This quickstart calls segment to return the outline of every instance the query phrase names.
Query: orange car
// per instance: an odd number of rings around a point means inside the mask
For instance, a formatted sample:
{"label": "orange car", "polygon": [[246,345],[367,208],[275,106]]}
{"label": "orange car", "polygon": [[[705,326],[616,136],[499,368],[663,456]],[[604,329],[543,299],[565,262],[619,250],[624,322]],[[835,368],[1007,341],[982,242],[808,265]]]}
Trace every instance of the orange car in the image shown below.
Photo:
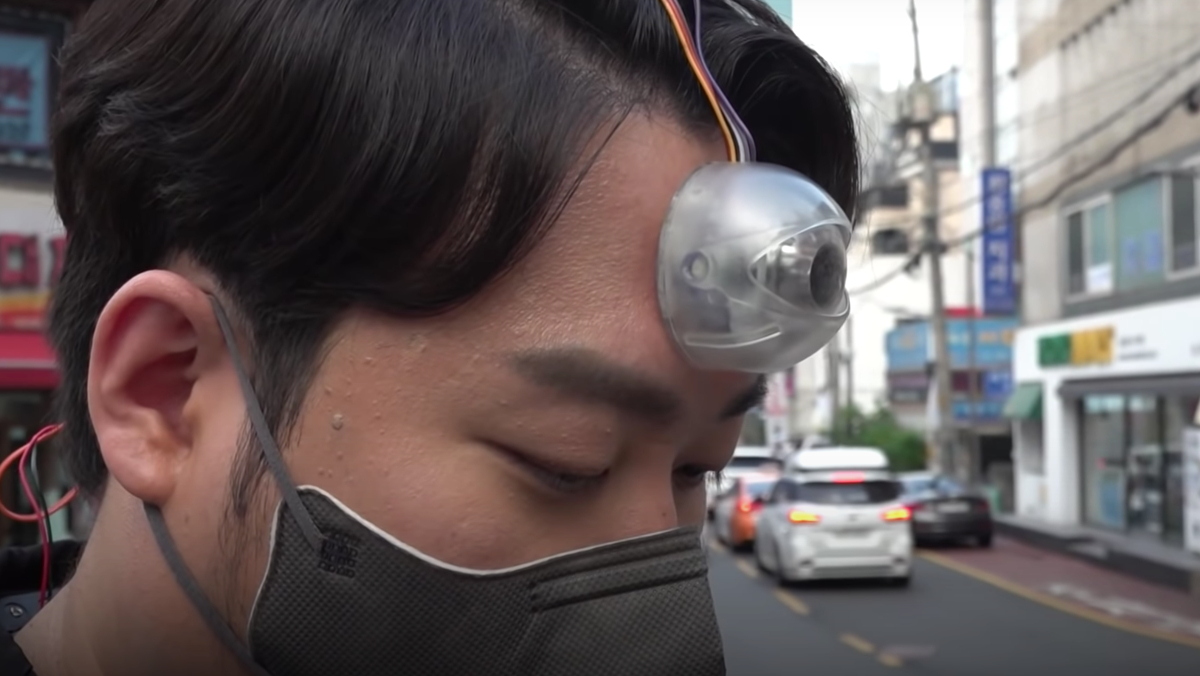
{"label": "orange car", "polygon": [[778,479],[778,475],[773,473],[756,473],[737,477],[727,491],[717,496],[715,505],[713,526],[717,539],[731,548],[742,549],[752,546],[755,539],[755,530],[759,513],[767,495]]}

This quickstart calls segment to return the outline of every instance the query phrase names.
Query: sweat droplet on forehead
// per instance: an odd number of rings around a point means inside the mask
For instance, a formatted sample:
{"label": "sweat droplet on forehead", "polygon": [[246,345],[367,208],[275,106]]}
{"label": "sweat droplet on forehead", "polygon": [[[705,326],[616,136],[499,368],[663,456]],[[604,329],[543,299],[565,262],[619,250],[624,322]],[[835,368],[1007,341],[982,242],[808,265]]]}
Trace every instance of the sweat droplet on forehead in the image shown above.
{"label": "sweat droplet on forehead", "polygon": [[340,430],[344,425],[344,417],[341,413],[337,413],[332,416],[331,423],[331,427],[335,430]]}

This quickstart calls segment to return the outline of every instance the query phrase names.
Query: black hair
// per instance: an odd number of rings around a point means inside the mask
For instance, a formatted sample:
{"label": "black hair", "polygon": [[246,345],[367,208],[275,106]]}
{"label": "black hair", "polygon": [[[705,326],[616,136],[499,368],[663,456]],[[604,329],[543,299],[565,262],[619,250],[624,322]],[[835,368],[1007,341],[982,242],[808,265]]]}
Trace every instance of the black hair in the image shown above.
{"label": "black hair", "polygon": [[[348,308],[363,307],[399,316],[437,314],[468,300],[506,271],[550,226],[587,164],[585,155],[635,106],[667,112],[692,131],[712,134],[716,124],[658,0],[97,0],[63,48],[60,105],[53,128],[56,201],[70,241],[51,307],[49,334],[60,360],[62,379],[57,401],[68,468],[83,491],[98,492],[107,476],[85,401],[90,345],[99,314],[114,292],[131,277],[184,257],[213,273],[250,343],[254,387],[281,446],[294,423],[330,331]],[[795,168],[823,186],[850,214],[857,198],[859,166],[852,112],[840,79],[759,0],[703,0],[703,48],[709,68],[757,140],[760,160]],[[251,468],[235,481],[235,502],[241,512],[260,469]]]}

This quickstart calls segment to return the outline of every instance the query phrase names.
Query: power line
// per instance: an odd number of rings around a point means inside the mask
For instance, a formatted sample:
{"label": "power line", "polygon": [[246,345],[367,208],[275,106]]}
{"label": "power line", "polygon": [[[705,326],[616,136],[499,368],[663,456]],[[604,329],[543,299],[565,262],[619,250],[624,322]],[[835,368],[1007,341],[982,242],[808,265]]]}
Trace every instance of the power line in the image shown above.
{"label": "power line", "polygon": [[1034,162],[1020,170],[1023,178],[1042,169],[1057,160],[1060,153],[1071,150],[1109,128],[1129,114],[1172,81],[1185,69],[1200,61],[1200,50],[1196,50],[1165,72],[1164,75],[1150,85],[1124,105],[1102,120],[1060,147],[1048,156]]}
{"label": "power line", "polygon": [[[1154,115],[1136,128],[1133,132],[1111,147],[1101,156],[1084,168],[1061,181],[1043,197],[1036,202],[1025,205],[1015,212],[1014,216],[1046,207],[1059,198],[1063,192],[1114,161],[1126,150],[1146,135],[1161,126],[1179,105],[1187,103],[1192,93],[1200,87],[1200,82],[1196,82],[1182,94],[1175,97]],[[869,293],[916,266],[925,252],[921,250],[910,255],[903,264],[864,287],[847,292],[853,295]],[[985,230],[981,227],[942,244],[947,250],[969,243],[982,235]],[[976,196],[939,212],[939,218],[961,212],[980,202],[981,196]],[[1076,137],[1055,151],[1059,157],[1046,156],[1052,161],[1058,159],[1080,144]],[[1085,131],[1083,135],[1093,136],[1101,131],[1099,124]],[[1109,116],[1102,124],[1112,126],[1122,117]],[[1019,183],[1028,176],[1028,172],[1022,172],[1013,179]],[[1134,108],[1128,105],[1122,108],[1124,116],[1131,112]],[[914,218],[903,222],[910,223],[919,220]],[[1194,58],[1200,61],[1200,51]],[[1161,84],[1155,83],[1159,89]]]}

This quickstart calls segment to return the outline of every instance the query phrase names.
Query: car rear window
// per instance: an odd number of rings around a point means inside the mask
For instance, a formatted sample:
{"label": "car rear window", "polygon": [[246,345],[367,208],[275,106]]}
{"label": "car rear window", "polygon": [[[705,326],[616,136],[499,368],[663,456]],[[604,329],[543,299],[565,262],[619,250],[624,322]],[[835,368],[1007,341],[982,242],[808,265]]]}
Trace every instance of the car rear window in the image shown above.
{"label": "car rear window", "polygon": [[905,490],[910,493],[921,493],[931,490],[934,486],[935,482],[933,478],[925,477],[920,478],[912,478],[903,480]]}
{"label": "car rear window", "polygon": [[893,481],[868,481],[860,483],[831,483],[817,482],[793,484],[789,492],[791,501],[825,505],[866,505],[887,503],[896,500],[901,494],[900,484]]}
{"label": "car rear window", "polygon": [[776,482],[768,480],[769,481],[756,481],[747,483],[745,489],[748,496],[752,499],[764,498],[769,492]]}
{"label": "car rear window", "polygon": [[763,457],[742,456],[742,457],[733,457],[725,469],[755,469],[765,466],[778,465],[778,461],[771,458]]}

